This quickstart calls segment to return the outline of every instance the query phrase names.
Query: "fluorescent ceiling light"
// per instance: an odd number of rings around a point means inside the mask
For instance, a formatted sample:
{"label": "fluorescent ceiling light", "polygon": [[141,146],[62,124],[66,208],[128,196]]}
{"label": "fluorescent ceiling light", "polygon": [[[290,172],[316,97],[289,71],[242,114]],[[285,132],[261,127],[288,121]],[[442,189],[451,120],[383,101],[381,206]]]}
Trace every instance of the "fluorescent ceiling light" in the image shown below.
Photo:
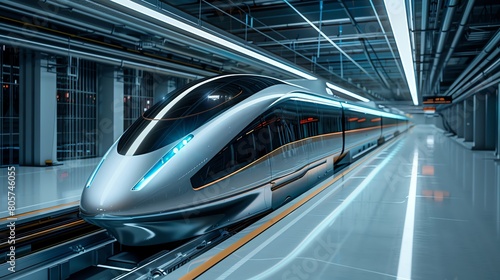
{"label": "fluorescent ceiling light", "polygon": [[110,0],[113,2],[145,15],[163,22],[167,24],[208,40],[221,46],[229,48],[235,51],[254,58],[261,61],[282,69],[289,72],[309,80],[316,80],[317,78],[311,75],[277,61],[241,46],[216,36],[212,34],[175,19],[166,15],[129,0]]}
{"label": "fluorescent ceiling light", "polygon": [[369,102],[370,100],[364,97],[358,95],[349,91],[332,84],[328,82],[326,84],[329,88],[344,94],[362,101],[365,102]]}
{"label": "fluorescent ceiling light", "polygon": [[387,12],[392,30],[395,38],[397,47],[399,52],[403,67],[408,85],[414,105],[418,105],[418,100],[415,76],[413,66],[413,61],[412,52],[410,44],[410,39],[406,8],[404,1],[396,0],[384,0],[384,2]]}

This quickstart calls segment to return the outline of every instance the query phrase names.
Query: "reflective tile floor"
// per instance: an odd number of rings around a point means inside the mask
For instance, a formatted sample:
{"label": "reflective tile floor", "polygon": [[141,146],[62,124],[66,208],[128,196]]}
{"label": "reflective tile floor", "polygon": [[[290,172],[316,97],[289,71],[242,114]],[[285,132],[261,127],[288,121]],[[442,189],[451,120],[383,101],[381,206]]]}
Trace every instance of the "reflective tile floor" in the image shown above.
{"label": "reflective tile floor", "polygon": [[[39,214],[43,212],[53,211],[66,206],[77,205],[84,186],[90,174],[98,163],[101,158],[94,158],[90,159],[65,161],[63,165],[47,167],[39,167],[15,166],[15,187],[14,191],[15,201],[15,213],[20,219]],[[1,187],[0,192],[0,224],[5,223],[5,218],[9,216],[8,207],[8,171],[6,167],[1,170],[0,183]]]}
{"label": "reflective tile floor", "polygon": [[[321,185],[283,207],[167,276],[166,279],[177,279],[183,276],[189,279],[196,268],[209,268],[198,279],[450,279],[500,279],[500,164],[495,161],[491,151],[469,151],[432,126],[416,126],[410,131],[362,159],[359,166],[337,180],[318,195],[237,250],[230,250],[230,246],[255,231],[267,221],[276,216]],[[229,251],[233,253],[213,266],[208,266],[207,261]]]}

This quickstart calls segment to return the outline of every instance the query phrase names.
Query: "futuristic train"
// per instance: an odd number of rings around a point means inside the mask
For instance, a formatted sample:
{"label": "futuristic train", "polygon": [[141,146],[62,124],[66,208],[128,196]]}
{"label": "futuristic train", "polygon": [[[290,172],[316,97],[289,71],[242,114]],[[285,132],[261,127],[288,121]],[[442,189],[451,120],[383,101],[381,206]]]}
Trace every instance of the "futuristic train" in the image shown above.
{"label": "futuristic train", "polygon": [[81,196],[80,207],[81,217],[88,222],[107,229],[121,244],[143,246],[182,240],[209,232],[276,208],[298,196],[319,181],[331,176],[336,164],[350,161],[376,146],[406,130],[409,124],[406,117],[337,100],[325,93],[314,93],[303,87],[269,77],[243,74],[218,76],[195,81],[177,90],[166,99],[154,105],[128,129],[108,151],[89,178]]}

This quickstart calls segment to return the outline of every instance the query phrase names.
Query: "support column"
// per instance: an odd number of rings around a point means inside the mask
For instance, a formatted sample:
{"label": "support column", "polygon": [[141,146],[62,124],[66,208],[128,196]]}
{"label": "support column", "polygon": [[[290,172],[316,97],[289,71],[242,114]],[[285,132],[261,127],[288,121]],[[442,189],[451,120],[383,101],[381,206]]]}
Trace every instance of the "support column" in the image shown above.
{"label": "support column", "polygon": [[456,108],[455,113],[457,136],[459,138],[464,138],[464,122],[465,124],[464,117],[464,102],[461,102],[456,105]]}
{"label": "support column", "polygon": [[448,126],[448,127],[447,131],[451,133],[456,134],[456,123],[453,113],[455,106],[454,106],[446,109],[446,119]]}
{"label": "support column", "polygon": [[451,113],[450,115],[451,109],[453,107],[448,107],[444,112],[444,118],[446,121],[448,125],[446,127],[446,131],[451,132],[449,133],[453,132],[450,130],[455,130],[451,121]]}
{"label": "support column", "polygon": [[455,106],[449,108],[448,111],[448,123],[453,131],[449,131],[451,132],[455,135],[457,135],[457,117],[452,114],[455,112],[457,105],[453,105]]}
{"label": "support column", "polygon": [[122,70],[118,70],[111,66],[104,65],[99,67],[99,86],[97,94],[98,104],[98,129],[99,155],[103,156],[109,148],[118,138],[123,133],[124,127],[123,121],[124,115],[124,108],[123,95],[124,91],[123,72]]}
{"label": "support column", "polygon": [[55,163],[57,159],[57,101],[56,97],[57,87],[57,76],[55,67],[55,62],[49,57],[43,56],[39,53],[25,50],[20,57],[20,146],[20,164],[34,166],[46,166],[45,160],[50,160]]}
{"label": "support column", "polygon": [[485,105],[486,103],[485,113],[486,117],[485,124],[485,149],[491,150],[495,150],[496,145],[495,144],[497,130],[498,124],[496,108],[497,104],[496,91],[486,93],[486,98]]}
{"label": "support column", "polygon": [[474,123],[474,100],[472,96],[464,101],[464,141],[467,142],[471,142],[475,139],[473,139]]}
{"label": "support column", "polygon": [[485,125],[486,125],[486,94],[476,94],[473,98],[474,103],[473,114],[473,149],[478,149],[482,150],[486,149],[486,143],[485,139],[486,133],[485,134],[486,129]]}
{"label": "support column", "polygon": [[500,160],[500,129],[498,126],[499,123],[500,125],[500,83],[496,92],[497,105],[496,108],[497,115],[496,119],[497,123],[496,128],[496,155]]}

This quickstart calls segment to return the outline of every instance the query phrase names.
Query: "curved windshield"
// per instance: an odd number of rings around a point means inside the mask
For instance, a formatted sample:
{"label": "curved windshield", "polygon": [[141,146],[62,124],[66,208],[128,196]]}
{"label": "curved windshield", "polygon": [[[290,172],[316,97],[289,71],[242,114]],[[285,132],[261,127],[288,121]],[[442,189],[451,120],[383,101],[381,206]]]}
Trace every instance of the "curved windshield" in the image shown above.
{"label": "curved windshield", "polygon": [[189,84],[173,93],[165,100],[156,104],[152,108],[145,112],[143,116],[133,123],[121,138],[118,144],[118,152],[123,155],[138,155],[150,152],[165,146],[193,131],[211,119],[255,93],[270,86],[282,83],[278,80],[264,77],[254,76],[237,75],[202,79]]}

